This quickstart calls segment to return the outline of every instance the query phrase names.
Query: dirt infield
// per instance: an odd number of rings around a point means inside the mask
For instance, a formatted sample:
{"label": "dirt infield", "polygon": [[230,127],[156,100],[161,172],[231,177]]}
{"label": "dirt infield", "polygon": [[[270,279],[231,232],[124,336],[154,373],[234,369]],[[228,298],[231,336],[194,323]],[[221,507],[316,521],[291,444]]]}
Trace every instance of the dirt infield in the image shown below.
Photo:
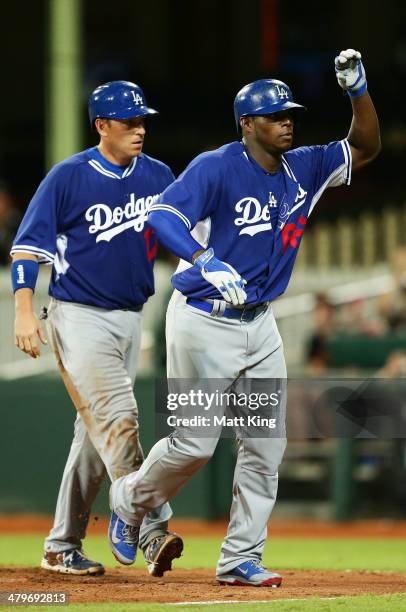
{"label": "dirt infield", "polygon": [[[270,535],[283,538],[293,537],[364,538],[406,538],[406,521],[376,520],[368,520],[345,523],[326,522],[313,520],[292,520],[286,521],[272,520],[270,524]],[[0,514],[0,533],[30,533],[47,534],[52,525],[52,517],[31,514],[21,515],[10,515]],[[216,521],[212,522],[192,519],[172,519],[170,525],[172,530],[187,536],[224,536],[227,529],[227,521]],[[92,516],[89,523],[88,535],[107,534],[108,518]]]}
{"label": "dirt infield", "polygon": [[0,572],[0,587],[1,591],[48,592],[62,591],[69,593],[70,603],[123,602],[165,603],[179,602],[218,601],[236,600],[241,601],[264,600],[316,597],[335,597],[368,594],[380,595],[406,592],[405,574],[376,572],[298,571],[285,571],[283,586],[279,588],[262,588],[221,586],[215,580],[212,572],[206,569],[196,570],[175,570],[165,578],[155,579],[146,575],[145,569],[111,569],[102,577],[76,577],[53,574],[37,568],[11,568],[1,567]]}
{"label": "dirt infield", "polygon": [[[281,589],[221,586],[215,580],[213,570],[201,569],[190,570],[176,569],[163,578],[155,579],[147,575],[145,568],[109,568],[103,577],[76,577],[53,574],[37,568],[2,566],[0,570],[0,591],[51,592],[63,591],[69,593],[71,603],[122,602],[168,603],[173,602],[244,601],[286,599],[314,597],[336,597],[369,594],[381,595],[406,592],[405,574],[392,572],[299,570],[282,571],[284,581]],[[316,521],[272,521],[271,532],[273,536],[287,538],[291,537],[366,538],[376,537],[392,539],[406,538],[406,523],[389,521],[367,521],[339,524]],[[0,533],[31,533],[46,534],[51,526],[53,518],[33,515],[0,515]],[[211,522],[192,520],[173,520],[170,527],[186,536],[224,536],[227,524],[223,521]],[[107,519],[93,516],[90,521],[88,533],[106,535]]]}

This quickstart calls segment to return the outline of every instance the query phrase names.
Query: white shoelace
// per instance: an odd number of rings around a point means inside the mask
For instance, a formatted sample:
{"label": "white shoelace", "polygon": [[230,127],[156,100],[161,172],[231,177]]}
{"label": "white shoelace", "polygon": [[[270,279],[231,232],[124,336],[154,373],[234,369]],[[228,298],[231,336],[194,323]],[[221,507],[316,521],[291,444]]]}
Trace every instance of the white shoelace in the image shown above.
{"label": "white shoelace", "polygon": [[256,560],[252,560],[249,562],[253,567],[257,568],[262,571],[267,571],[265,567],[262,565],[260,561]]}
{"label": "white shoelace", "polygon": [[126,525],[123,529],[124,540],[126,544],[133,545],[137,544],[138,540],[138,532],[139,528],[130,525]]}

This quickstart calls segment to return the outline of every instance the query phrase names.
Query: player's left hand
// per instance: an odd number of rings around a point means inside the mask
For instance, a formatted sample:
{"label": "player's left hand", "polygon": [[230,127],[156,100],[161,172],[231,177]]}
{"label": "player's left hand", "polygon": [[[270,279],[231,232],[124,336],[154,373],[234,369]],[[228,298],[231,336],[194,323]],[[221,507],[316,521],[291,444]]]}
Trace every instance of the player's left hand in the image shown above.
{"label": "player's left hand", "polygon": [[353,49],[348,49],[340,52],[340,53],[335,59],[335,70],[337,79],[340,86],[343,89],[352,97],[358,97],[365,93],[367,89],[367,84],[365,71],[361,59],[361,53]]}
{"label": "player's left hand", "polygon": [[247,295],[244,289],[246,282],[232,266],[226,263],[221,261],[214,256],[214,250],[210,248],[197,258],[194,263],[200,268],[202,276],[220,292],[225,301],[232,303],[234,305],[241,305],[245,303]]}

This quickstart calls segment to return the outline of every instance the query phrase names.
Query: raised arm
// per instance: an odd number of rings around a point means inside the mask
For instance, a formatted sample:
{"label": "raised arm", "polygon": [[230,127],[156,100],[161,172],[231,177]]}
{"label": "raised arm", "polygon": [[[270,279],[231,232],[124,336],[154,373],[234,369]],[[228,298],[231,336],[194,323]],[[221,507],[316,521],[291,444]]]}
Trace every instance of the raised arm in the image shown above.
{"label": "raised arm", "polygon": [[341,88],[348,93],[352,104],[353,116],[349,132],[347,138],[350,145],[352,156],[352,170],[355,171],[369,163],[377,156],[381,149],[380,132],[378,118],[371,98],[368,92],[365,71],[361,59],[361,53],[352,49],[342,50],[335,60],[335,67],[337,79]]}

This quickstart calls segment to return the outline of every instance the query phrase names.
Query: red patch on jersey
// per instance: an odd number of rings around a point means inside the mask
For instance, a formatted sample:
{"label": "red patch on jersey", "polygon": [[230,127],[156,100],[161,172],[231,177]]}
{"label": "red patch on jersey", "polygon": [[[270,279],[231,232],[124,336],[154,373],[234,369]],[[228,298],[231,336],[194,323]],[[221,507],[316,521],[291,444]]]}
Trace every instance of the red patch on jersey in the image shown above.
{"label": "red patch on jersey", "polygon": [[304,231],[304,227],[297,227],[306,225],[307,219],[303,215],[300,216],[297,224],[293,223],[289,223],[284,226],[282,230],[283,252],[284,255],[289,245],[293,248],[297,248],[299,245],[299,239],[302,235]]}
{"label": "red patch on jersey", "polygon": [[146,245],[147,255],[148,261],[153,261],[156,256],[158,248],[158,240],[155,235],[155,231],[151,228],[147,228],[144,233],[144,237]]}

